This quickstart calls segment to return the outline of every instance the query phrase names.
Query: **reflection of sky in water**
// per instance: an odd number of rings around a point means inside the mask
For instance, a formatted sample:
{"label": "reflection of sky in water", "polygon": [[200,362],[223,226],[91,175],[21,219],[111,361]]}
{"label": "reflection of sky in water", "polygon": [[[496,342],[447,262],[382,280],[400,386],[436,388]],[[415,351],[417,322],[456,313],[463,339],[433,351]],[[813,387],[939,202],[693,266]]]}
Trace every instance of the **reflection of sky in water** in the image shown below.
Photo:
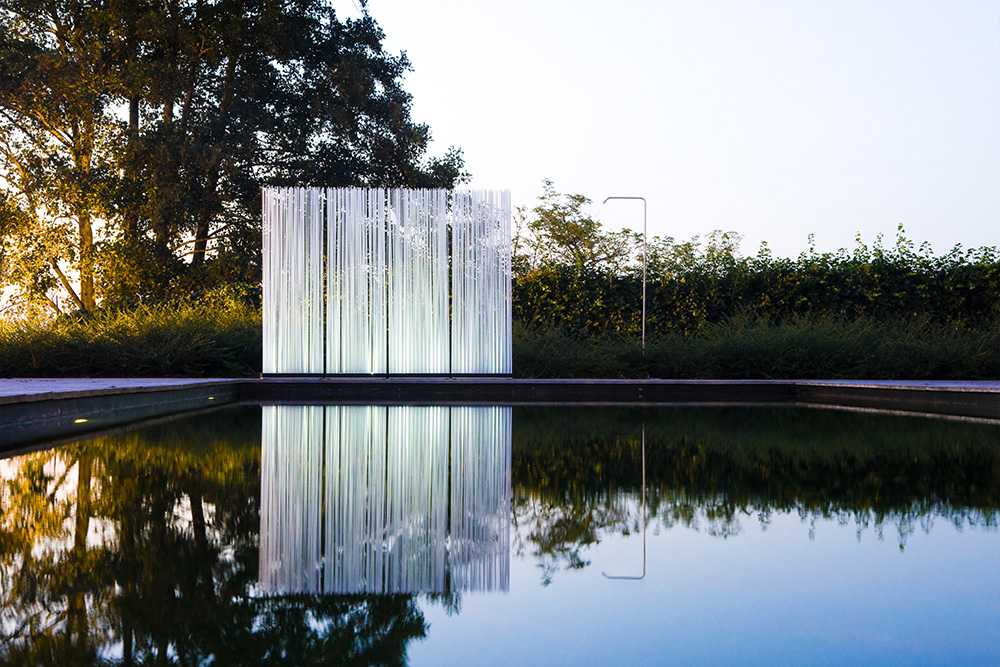
{"label": "reflection of sky in water", "polygon": [[754,517],[743,517],[743,530],[735,537],[722,538],[681,526],[647,532],[648,572],[643,581],[609,581],[600,571],[632,573],[641,570],[641,534],[607,535],[585,553],[590,566],[559,571],[545,587],[537,561],[528,554],[511,559],[509,594],[498,596],[467,594],[462,597],[460,614],[450,616],[438,605],[422,604],[430,629],[427,639],[410,645],[411,664],[537,664],[543,655],[547,664],[784,664],[994,664],[1000,639],[1000,541],[995,527],[958,530],[941,520],[928,534],[918,529],[907,540],[904,552],[890,534],[882,541],[870,529],[859,534],[855,525],[820,519],[810,540],[808,522],[793,514],[774,513],[766,532]]}
{"label": "reflection of sky in water", "polygon": [[[347,661],[325,650],[369,651],[375,663],[404,651],[412,664],[1000,664],[1000,456],[997,425],[790,409],[558,408],[327,406],[264,408],[244,406],[3,461],[0,467],[0,589],[10,601],[0,608],[0,662],[24,663],[39,637],[53,636],[110,657],[123,657],[122,633],[131,628],[135,660],[149,664],[187,649],[187,664],[262,664],[273,651],[290,651],[290,665]],[[299,588],[259,586],[259,567],[310,551],[326,566],[352,575],[343,580],[289,577]],[[642,569],[641,461],[646,460],[647,572],[643,581],[610,581],[601,575],[637,575]],[[420,591],[419,595],[281,595],[296,591]],[[361,557],[382,552],[381,566],[344,566],[350,551]],[[345,520],[367,515],[386,519],[363,530]],[[272,416],[313,415],[286,420],[281,432]],[[396,575],[435,572],[421,580]],[[287,641],[312,632],[300,646]],[[276,514],[271,492],[284,503]],[[220,646],[218,636],[241,638]],[[23,517],[36,522],[22,533]]]}

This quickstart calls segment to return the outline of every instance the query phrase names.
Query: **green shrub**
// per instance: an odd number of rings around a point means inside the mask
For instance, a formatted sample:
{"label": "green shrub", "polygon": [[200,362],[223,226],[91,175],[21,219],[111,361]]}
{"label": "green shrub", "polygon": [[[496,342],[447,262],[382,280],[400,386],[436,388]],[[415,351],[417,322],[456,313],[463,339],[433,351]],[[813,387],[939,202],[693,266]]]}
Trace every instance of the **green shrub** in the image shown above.
{"label": "green shrub", "polygon": [[514,372],[517,377],[553,378],[558,377],[630,377],[732,379],[887,379],[910,380],[1000,380],[1000,317],[983,328],[968,328],[957,324],[936,322],[925,316],[913,318],[894,317],[887,320],[796,317],[777,322],[743,313],[724,322],[704,325],[697,334],[685,335],[675,332],[648,337],[645,352],[636,338],[613,335],[578,337],[561,330],[519,325],[514,328]]}
{"label": "green shrub", "polygon": [[[775,259],[765,252],[753,258],[690,256],[684,262],[650,269],[646,289],[646,327],[647,335],[696,334],[706,325],[723,324],[747,312],[774,322],[806,317],[834,320],[924,318],[937,323],[954,323],[974,327],[986,327],[1000,315],[1000,258],[995,248],[957,249],[941,257],[913,252],[902,237],[893,250],[860,246],[852,253],[805,253],[795,260]],[[639,269],[616,274],[613,270],[549,264],[518,276],[513,289],[514,318],[529,327],[558,328],[576,336],[617,335],[639,336],[642,326],[642,281]]]}
{"label": "green shrub", "polygon": [[142,305],[130,310],[100,310],[89,316],[62,317],[45,323],[23,322],[0,322],[0,375],[7,377],[236,377],[258,375],[261,368],[261,311],[239,290],[227,288],[193,300],[169,301],[153,305]]}

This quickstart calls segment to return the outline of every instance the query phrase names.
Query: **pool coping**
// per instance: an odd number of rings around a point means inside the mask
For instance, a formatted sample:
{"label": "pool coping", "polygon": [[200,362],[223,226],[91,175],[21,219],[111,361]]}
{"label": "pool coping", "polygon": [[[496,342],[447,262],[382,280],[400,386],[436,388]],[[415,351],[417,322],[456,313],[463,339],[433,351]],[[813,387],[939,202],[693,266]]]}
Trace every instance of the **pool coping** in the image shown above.
{"label": "pool coping", "polygon": [[962,417],[1000,421],[1000,382],[812,380],[680,380],[658,379],[524,379],[489,377],[284,377],[259,379],[97,379],[0,379],[0,452],[19,450],[41,442],[70,438],[126,424],[243,401],[266,403],[296,403],[325,402],[398,404],[514,404],[769,405],[852,408],[900,413]]}

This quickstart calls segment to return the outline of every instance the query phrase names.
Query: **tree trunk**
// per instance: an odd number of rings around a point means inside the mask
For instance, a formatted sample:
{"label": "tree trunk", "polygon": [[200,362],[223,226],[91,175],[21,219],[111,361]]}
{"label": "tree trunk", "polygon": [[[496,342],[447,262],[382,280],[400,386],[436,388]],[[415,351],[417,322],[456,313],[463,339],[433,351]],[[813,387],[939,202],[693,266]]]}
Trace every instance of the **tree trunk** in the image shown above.
{"label": "tree trunk", "polygon": [[[86,306],[74,289],[68,279],[62,271],[55,257],[50,257],[50,265],[63,286],[77,305],[79,309],[86,309]],[[57,311],[61,312],[55,305],[50,299],[50,302]]]}
{"label": "tree trunk", "polygon": [[191,264],[192,268],[200,267],[204,262],[210,228],[210,224],[215,212],[215,194],[218,184],[219,176],[218,155],[207,179],[206,196],[208,200],[204,202],[198,222],[194,244]]}
{"label": "tree trunk", "polygon": [[[212,566],[214,559],[207,536],[207,526],[205,518],[202,495],[200,489],[196,488],[188,493],[192,510],[192,526],[198,553],[197,558],[200,577],[200,603],[210,610],[207,615],[211,618],[221,618],[220,603],[216,593]],[[214,634],[207,645],[215,655],[217,659],[221,658],[224,651],[224,646],[221,641],[221,636]]]}
{"label": "tree trunk", "polygon": [[[94,282],[94,269],[92,215],[91,205],[87,198],[77,191],[74,195],[73,207],[78,226],[79,242],[80,300],[82,301],[84,310],[91,311],[96,310],[96,294]],[[95,131],[92,123],[85,122],[83,128],[74,126],[74,148],[73,153],[75,169],[85,190],[90,190],[90,171],[93,155]]]}
{"label": "tree trunk", "polygon": [[130,241],[134,240],[138,234],[139,204],[138,172],[139,168],[137,153],[138,146],[140,97],[134,95],[129,100],[129,126],[127,151],[128,155],[127,167],[129,171],[127,182],[129,186],[127,208],[123,216],[126,239]]}
{"label": "tree trunk", "polygon": [[[191,265],[192,269],[200,267],[204,262],[211,222],[217,211],[217,198],[216,193],[220,175],[221,149],[216,148],[206,180],[205,195],[203,199],[197,227]],[[225,133],[229,108],[233,102],[235,82],[238,64],[238,53],[229,54],[224,81],[223,90],[219,105],[217,124],[219,135],[215,140],[220,141]]]}
{"label": "tree trunk", "polygon": [[86,311],[92,311],[96,309],[96,296],[94,278],[93,235],[90,211],[80,212],[78,219],[78,224],[80,240],[80,298]]}
{"label": "tree trunk", "polygon": [[[74,544],[71,551],[71,557],[74,562],[82,564],[86,558],[87,546],[86,542],[89,531],[89,523],[91,511],[91,494],[92,456],[83,454],[78,460],[77,502],[74,537]],[[69,595],[67,614],[67,631],[71,644],[79,651],[78,655],[83,655],[89,633],[89,624],[87,614],[85,591],[79,588]],[[76,586],[83,586],[78,581]]]}
{"label": "tree trunk", "polygon": [[[119,599],[119,606],[122,621],[121,634],[123,646],[123,665],[130,666],[134,664],[134,631],[132,610],[137,608],[136,584],[139,574],[139,560],[136,553],[136,536],[140,529],[135,515],[127,509],[121,515],[119,527],[122,558],[122,566],[117,584],[122,588],[123,592]],[[135,468],[129,465],[122,468],[121,475],[135,478]],[[132,503],[126,503],[122,505],[128,508],[131,504],[141,506],[141,496],[136,494],[131,497]],[[135,489],[134,482],[122,488]]]}

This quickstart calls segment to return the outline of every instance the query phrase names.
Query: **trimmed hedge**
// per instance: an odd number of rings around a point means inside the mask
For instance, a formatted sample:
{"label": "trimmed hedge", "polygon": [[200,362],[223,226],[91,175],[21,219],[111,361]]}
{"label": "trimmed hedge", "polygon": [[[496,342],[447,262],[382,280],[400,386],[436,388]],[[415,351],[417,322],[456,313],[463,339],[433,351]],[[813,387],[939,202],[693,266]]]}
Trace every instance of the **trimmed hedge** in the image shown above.
{"label": "trimmed hedge", "polygon": [[[650,270],[647,281],[647,336],[672,333],[691,334],[700,331],[706,324],[721,324],[745,312],[774,323],[805,317],[841,320],[919,318],[977,328],[993,325],[1000,313],[1000,258],[994,247],[963,251],[958,249],[942,257],[915,254],[903,244],[890,253],[879,248],[872,252],[862,246],[853,254],[804,254],[796,260],[773,259],[765,252],[753,258],[695,258],[682,265]],[[514,319],[529,327],[557,328],[582,337],[611,334],[637,336],[641,330],[642,272],[615,273],[609,270],[584,269],[563,265],[548,265],[518,277],[514,286]]]}

